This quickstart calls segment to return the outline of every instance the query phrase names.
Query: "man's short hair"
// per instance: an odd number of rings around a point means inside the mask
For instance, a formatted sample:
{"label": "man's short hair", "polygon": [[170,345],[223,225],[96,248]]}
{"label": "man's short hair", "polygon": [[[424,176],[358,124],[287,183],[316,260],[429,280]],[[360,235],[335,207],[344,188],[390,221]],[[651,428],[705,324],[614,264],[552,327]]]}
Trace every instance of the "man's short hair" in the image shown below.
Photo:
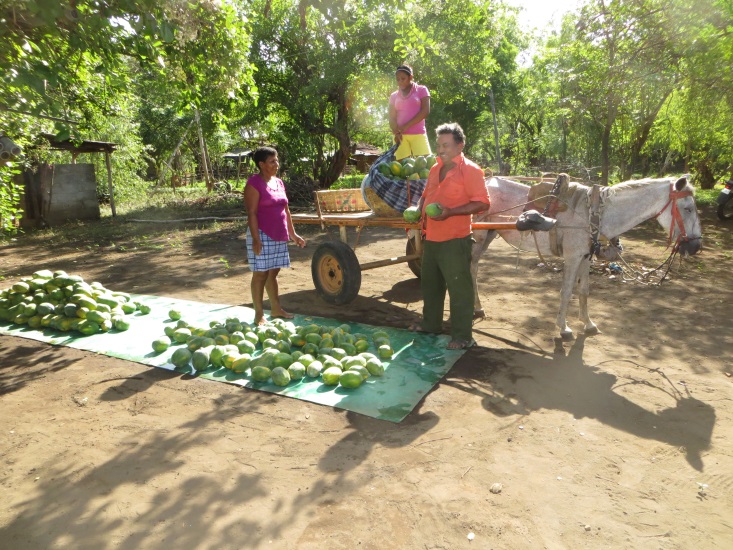
{"label": "man's short hair", "polygon": [[436,136],[447,134],[452,134],[454,139],[455,143],[465,143],[465,135],[463,130],[458,123],[446,123],[441,125],[436,128]]}

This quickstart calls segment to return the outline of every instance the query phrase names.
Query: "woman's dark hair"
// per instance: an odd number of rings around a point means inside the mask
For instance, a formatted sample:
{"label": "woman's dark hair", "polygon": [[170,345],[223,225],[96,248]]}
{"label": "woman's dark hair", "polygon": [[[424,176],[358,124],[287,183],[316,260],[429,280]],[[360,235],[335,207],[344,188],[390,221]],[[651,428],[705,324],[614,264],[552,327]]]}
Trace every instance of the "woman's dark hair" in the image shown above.
{"label": "woman's dark hair", "polygon": [[397,67],[396,72],[401,72],[399,71],[405,72],[408,76],[413,76],[413,70],[411,66],[406,64],[404,64]]}
{"label": "woman's dark hair", "polygon": [[267,161],[270,157],[275,156],[278,154],[274,148],[270,147],[258,147],[254,152],[252,157],[255,164],[255,166],[259,167],[259,163]]}
{"label": "woman's dark hair", "polygon": [[463,130],[459,124],[455,123],[446,123],[441,125],[436,128],[436,136],[447,134],[452,134],[454,139],[454,143],[465,143],[465,135]]}

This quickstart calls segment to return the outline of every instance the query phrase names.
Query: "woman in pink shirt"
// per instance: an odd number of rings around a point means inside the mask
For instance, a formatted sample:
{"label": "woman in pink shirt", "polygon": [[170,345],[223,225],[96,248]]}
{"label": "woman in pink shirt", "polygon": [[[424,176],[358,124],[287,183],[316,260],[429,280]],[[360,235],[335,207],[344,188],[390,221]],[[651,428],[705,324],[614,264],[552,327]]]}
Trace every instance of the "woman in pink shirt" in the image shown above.
{"label": "woman in pink shirt", "polygon": [[399,146],[395,153],[395,159],[399,160],[411,156],[430,155],[431,151],[426,132],[425,120],[430,111],[430,94],[428,88],[413,81],[413,69],[408,65],[400,65],[396,70],[396,78],[398,90],[391,94],[389,102],[389,118],[395,141]]}
{"label": "woman in pink shirt", "polygon": [[248,178],[244,191],[244,200],[248,215],[248,230],[246,238],[248,261],[252,273],[251,290],[255,315],[254,322],[259,325],[265,323],[263,305],[264,291],[266,290],[270,301],[272,318],[293,318],[292,314],[284,310],[280,303],[277,276],[281,268],[291,267],[287,245],[291,237],[299,247],[305,247],[305,240],[295,232],[288,204],[284,183],[276,176],[279,169],[278,151],[269,147],[260,147],[254,152],[253,159],[260,172]]}

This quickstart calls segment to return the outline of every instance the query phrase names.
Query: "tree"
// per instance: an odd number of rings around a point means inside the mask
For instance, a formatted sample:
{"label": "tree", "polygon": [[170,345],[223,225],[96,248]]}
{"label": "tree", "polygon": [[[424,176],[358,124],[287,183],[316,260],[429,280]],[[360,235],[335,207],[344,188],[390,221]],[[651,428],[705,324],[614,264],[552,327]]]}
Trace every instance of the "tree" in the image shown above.
{"label": "tree", "polygon": [[362,2],[339,0],[327,3],[316,0],[257,0],[253,11],[259,14],[253,25],[253,44],[250,61],[256,68],[255,78],[258,88],[257,105],[242,121],[244,126],[257,126],[283,149],[285,159],[294,169],[294,159],[309,158],[313,177],[320,181],[321,186],[328,187],[339,177],[351,153],[351,137],[357,123],[354,117],[355,103],[359,101],[355,96],[361,79],[371,79],[375,71],[379,71],[392,51],[394,29],[384,2],[369,0]]}
{"label": "tree", "polygon": [[659,111],[680,80],[680,53],[675,46],[677,30],[668,18],[667,2],[656,0],[605,1],[595,0],[584,5],[576,18],[566,16],[561,33],[550,42],[551,53],[563,78],[566,97],[574,116],[571,122],[578,131],[587,119],[597,130],[600,141],[601,182],[608,184],[611,160],[614,156],[621,162],[623,175],[628,178],[638,162],[639,156]]}
{"label": "tree", "polygon": [[[50,120],[58,138],[91,136],[100,129],[93,125],[103,118],[116,116],[116,93],[129,91],[137,69],[158,76],[158,84],[177,90],[176,107],[181,110],[207,107],[206,118],[210,124],[217,124],[240,96],[254,89],[250,68],[244,61],[249,43],[249,33],[245,11],[237,11],[232,4],[210,0],[192,3],[179,0],[7,0],[0,9],[0,37],[4,46],[0,49],[0,123],[23,142],[43,129],[47,132]],[[2,185],[10,185],[5,178]]]}
{"label": "tree", "polygon": [[261,14],[253,25],[253,45],[251,61],[257,68],[255,77],[259,88],[258,106],[242,123],[247,126],[257,123],[266,128],[268,137],[287,150],[286,158],[312,158],[310,166],[314,177],[326,188],[338,178],[351,153],[350,148],[355,136],[367,135],[387,146],[392,138],[387,125],[388,94],[394,90],[394,68],[404,61],[414,65],[419,81],[431,89],[433,110],[428,120],[432,126],[451,120],[460,122],[478,144],[485,133],[489,113],[488,90],[492,85],[501,101],[510,81],[519,42],[515,26],[502,5],[483,1],[460,0],[435,2],[424,0],[406,3],[387,0],[321,2],[317,0],[259,0],[254,11]]}

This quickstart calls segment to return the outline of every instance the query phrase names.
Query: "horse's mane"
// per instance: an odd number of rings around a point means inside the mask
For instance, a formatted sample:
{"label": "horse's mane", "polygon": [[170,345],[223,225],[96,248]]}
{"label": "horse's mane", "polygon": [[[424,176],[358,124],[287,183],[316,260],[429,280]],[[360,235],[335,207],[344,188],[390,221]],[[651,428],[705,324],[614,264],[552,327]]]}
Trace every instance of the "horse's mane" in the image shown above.
{"label": "horse's mane", "polygon": [[[652,184],[665,182],[670,185],[674,184],[679,178],[671,177],[665,178],[648,178],[637,180],[631,180],[608,187],[605,191],[608,198],[625,192],[642,188]],[[687,181],[683,190],[690,191],[694,194],[694,187]]]}

